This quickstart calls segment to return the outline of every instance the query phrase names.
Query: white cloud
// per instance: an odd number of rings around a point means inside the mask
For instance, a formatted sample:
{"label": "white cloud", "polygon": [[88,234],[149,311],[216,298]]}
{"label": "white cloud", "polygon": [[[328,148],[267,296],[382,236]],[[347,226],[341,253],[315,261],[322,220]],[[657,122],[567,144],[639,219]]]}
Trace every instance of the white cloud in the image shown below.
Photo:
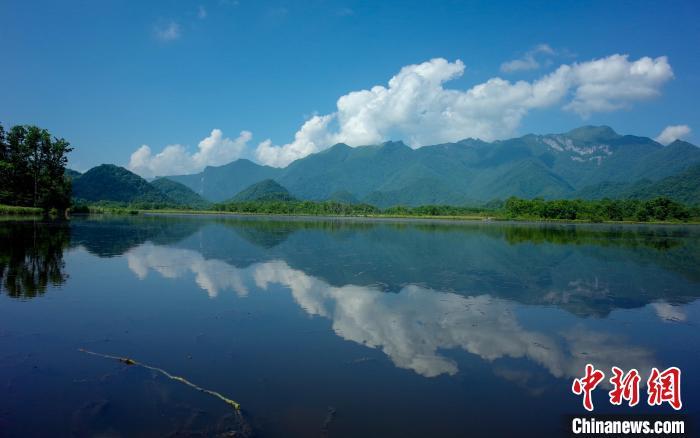
{"label": "white cloud", "polygon": [[531,82],[523,81],[512,82],[496,77],[465,90],[446,89],[443,84],[463,75],[465,67],[462,61],[449,62],[441,57],[419,64],[405,66],[384,86],[380,84],[369,89],[351,92],[338,98],[336,112],[314,116],[302,125],[293,142],[280,146],[273,145],[270,140],[263,141],[256,150],[256,157],[262,163],[279,167],[340,142],[355,146],[377,143],[391,138],[402,139],[413,147],[458,140],[470,137],[492,140],[512,135],[524,116],[533,109],[541,109],[563,104],[564,109],[586,117],[595,112],[616,110],[658,95],[662,85],[674,76],[666,57],[651,58],[645,57],[630,62],[627,55],[614,55],[586,62],[562,65],[553,72]]}
{"label": "white cloud", "polygon": [[678,139],[686,138],[691,132],[691,128],[686,125],[671,125],[664,128],[662,132],[655,138],[656,141],[664,145],[667,145]]}
{"label": "white cloud", "polygon": [[199,142],[197,152],[189,154],[185,147],[179,144],[168,145],[160,152],[154,155],[149,145],[143,145],[132,154],[127,167],[132,171],[146,178],[159,176],[196,173],[208,166],[214,166],[226,164],[240,157],[244,152],[247,144],[253,136],[249,131],[242,131],[238,137],[233,139],[224,136],[222,131],[218,129],[213,129],[209,136]]}
{"label": "white cloud", "polygon": [[540,44],[535,47],[524,54],[521,58],[505,62],[501,65],[500,70],[505,73],[527,70],[533,70],[541,67],[541,65],[537,58],[542,55],[547,55],[551,56],[557,54],[548,44]]}
{"label": "white cloud", "polygon": [[673,77],[673,73],[666,57],[651,58],[645,57],[633,62],[629,62],[626,55],[615,55],[605,58],[573,65],[570,72],[571,80],[575,87],[574,99],[564,107],[586,117],[594,112],[611,111],[626,107],[632,102],[652,98],[659,95],[661,85]]}
{"label": "white cloud", "polygon": [[160,24],[155,27],[155,35],[157,39],[164,42],[168,42],[176,40],[181,37],[181,27],[177,22],[173,21],[168,21]]}
{"label": "white cloud", "polygon": [[208,16],[206,8],[203,6],[201,4],[198,8],[197,17],[200,19],[204,19]]}

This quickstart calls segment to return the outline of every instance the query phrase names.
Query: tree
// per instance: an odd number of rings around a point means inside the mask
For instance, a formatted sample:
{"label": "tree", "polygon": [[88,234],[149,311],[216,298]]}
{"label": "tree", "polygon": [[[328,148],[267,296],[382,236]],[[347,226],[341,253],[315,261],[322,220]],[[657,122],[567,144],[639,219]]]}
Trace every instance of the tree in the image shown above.
{"label": "tree", "polygon": [[52,137],[48,131],[34,126],[23,126],[19,125],[12,127],[7,134],[0,124],[0,182],[2,186],[0,190],[0,202],[15,205],[41,207],[47,210],[51,208],[64,209],[70,205],[70,182],[64,175],[67,162],[67,155],[72,149],[66,140]]}

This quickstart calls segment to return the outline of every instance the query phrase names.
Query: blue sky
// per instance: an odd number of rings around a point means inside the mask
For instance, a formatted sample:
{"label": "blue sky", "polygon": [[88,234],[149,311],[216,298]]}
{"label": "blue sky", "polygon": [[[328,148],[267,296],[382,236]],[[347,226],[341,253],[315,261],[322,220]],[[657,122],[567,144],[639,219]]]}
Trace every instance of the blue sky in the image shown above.
{"label": "blue sky", "polygon": [[[528,133],[562,132],[584,124],[609,124],[619,132],[655,137],[668,125],[685,125],[697,131],[684,136],[698,144],[700,87],[700,2],[470,2],[348,1],[268,2],[247,0],[157,1],[101,1],[5,1],[0,3],[0,120],[4,125],[37,124],[70,141],[75,148],[69,164],[81,171],[106,161],[126,166],[141,145],[149,145],[149,155],[143,151],[141,174],[187,171],[240,156],[276,166],[328,146],[325,142],[403,139],[415,146],[460,135],[499,138]],[[563,66],[603,59],[615,54],[630,55],[620,66],[635,70],[633,63],[644,57],[651,57],[651,69],[666,67],[673,70],[645,80],[641,94],[628,94],[596,110],[593,97],[586,101],[584,110],[574,104],[574,95],[587,89],[583,79],[568,79],[567,96],[543,105],[489,106],[473,119],[470,106],[457,111],[467,125],[485,124],[483,129],[458,127],[436,120],[421,122],[420,131],[409,126],[426,109],[406,108],[417,113],[402,119],[381,120],[381,124],[357,128],[358,114],[365,109],[354,102],[348,113],[337,109],[337,99],[351,92],[383,86],[403,68],[443,57],[447,64],[436,65],[451,77],[441,83],[428,111],[453,111],[456,101],[439,108],[446,95],[440,87],[464,92],[497,76],[513,84],[520,79],[532,84]],[[312,116],[322,126],[295,143],[295,135]],[[525,69],[508,70],[503,64],[518,58]],[[169,145],[178,145],[168,156],[154,157]],[[515,121],[502,113],[521,110]],[[609,84],[613,91],[626,81]],[[419,94],[432,85],[421,84]],[[357,129],[374,132],[362,136]],[[356,125],[337,126],[349,120]],[[396,106],[384,108],[382,115]]]}

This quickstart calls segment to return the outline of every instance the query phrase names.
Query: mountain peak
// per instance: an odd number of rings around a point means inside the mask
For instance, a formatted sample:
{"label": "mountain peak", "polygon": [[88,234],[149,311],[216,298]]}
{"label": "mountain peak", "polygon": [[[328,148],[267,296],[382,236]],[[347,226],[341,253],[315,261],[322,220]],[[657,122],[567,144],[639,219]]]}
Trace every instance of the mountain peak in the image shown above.
{"label": "mountain peak", "polygon": [[240,192],[231,199],[235,202],[256,201],[289,201],[294,199],[287,189],[272,179],[266,179],[264,180],[249,186]]}
{"label": "mountain peak", "polygon": [[409,148],[403,141],[399,140],[397,141],[387,141],[381,144],[382,147],[389,148]]}
{"label": "mountain peak", "polygon": [[565,135],[573,140],[576,140],[584,142],[602,142],[612,140],[621,137],[620,134],[616,133],[611,127],[603,125],[601,126],[593,126],[589,125],[587,126],[583,126],[572,130],[566,133]]}
{"label": "mountain peak", "polygon": [[320,152],[323,153],[333,153],[333,152],[349,150],[351,147],[348,145],[344,143],[337,143]]}
{"label": "mountain peak", "polygon": [[688,142],[678,139],[677,139],[667,145],[666,147],[669,148],[671,147],[676,148],[693,148],[697,149],[698,147]]}

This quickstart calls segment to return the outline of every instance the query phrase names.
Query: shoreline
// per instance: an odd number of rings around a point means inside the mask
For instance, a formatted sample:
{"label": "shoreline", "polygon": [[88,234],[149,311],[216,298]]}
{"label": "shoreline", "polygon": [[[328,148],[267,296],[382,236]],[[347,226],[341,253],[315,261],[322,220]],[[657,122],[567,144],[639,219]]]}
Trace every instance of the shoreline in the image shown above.
{"label": "shoreline", "polygon": [[649,221],[645,222],[635,221],[605,221],[597,222],[586,220],[544,219],[522,217],[518,218],[509,218],[493,216],[441,216],[419,215],[386,215],[382,214],[362,215],[331,215],[297,214],[253,213],[206,210],[168,210],[137,210],[139,215],[152,216],[189,216],[226,216],[245,217],[305,219],[315,218],[324,219],[342,219],[404,221],[438,222],[501,223],[539,224],[584,225],[676,225],[680,226],[689,225],[695,226],[700,225],[700,221]]}
{"label": "shoreline", "polygon": [[[71,213],[68,217],[80,217],[104,215],[125,216],[141,215],[146,216],[221,216],[271,218],[280,219],[350,219],[354,220],[442,222],[457,223],[463,222],[478,223],[562,224],[579,225],[647,225],[695,226],[700,225],[700,220],[678,221],[634,221],[630,220],[620,221],[594,221],[582,219],[546,219],[531,217],[506,217],[495,215],[403,215],[381,214],[345,215],[308,214],[298,213],[256,213],[208,210],[166,209],[123,209],[119,208],[111,209],[107,208],[101,211],[85,213]],[[43,210],[39,208],[0,205],[0,219],[25,219],[43,217]]]}

